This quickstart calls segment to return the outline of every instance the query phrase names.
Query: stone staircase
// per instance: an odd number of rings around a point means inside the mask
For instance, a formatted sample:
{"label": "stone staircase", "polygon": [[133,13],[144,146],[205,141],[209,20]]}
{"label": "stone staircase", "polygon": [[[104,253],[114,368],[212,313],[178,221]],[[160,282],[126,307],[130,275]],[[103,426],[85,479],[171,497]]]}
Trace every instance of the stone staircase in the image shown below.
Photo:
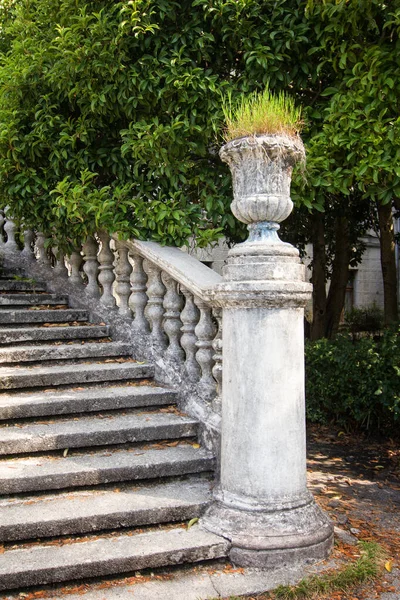
{"label": "stone staircase", "polygon": [[225,557],[229,549],[224,539],[200,529],[197,524],[187,528],[187,522],[201,514],[209,503],[214,457],[197,443],[197,421],[180,413],[176,405],[176,392],[153,381],[154,369],[150,363],[133,361],[128,344],[111,341],[107,325],[91,323],[88,310],[69,308],[68,297],[47,293],[45,283],[24,279],[15,272],[1,275],[0,284],[0,590],[25,589],[31,586],[128,573],[143,569],[162,567]]}

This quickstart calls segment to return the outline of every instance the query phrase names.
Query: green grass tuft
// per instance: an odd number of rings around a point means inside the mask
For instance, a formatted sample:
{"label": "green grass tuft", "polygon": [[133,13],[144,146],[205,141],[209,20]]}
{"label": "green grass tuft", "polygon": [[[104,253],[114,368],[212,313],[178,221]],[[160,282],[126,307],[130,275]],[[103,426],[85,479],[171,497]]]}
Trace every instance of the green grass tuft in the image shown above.
{"label": "green grass tuft", "polygon": [[223,100],[223,110],[226,126],[224,133],[225,140],[229,141],[238,137],[263,134],[278,134],[293,137],[298,137],[302,127],[301,108],[295,106],[294,100],[282,92],[274,95],[267,86],[263,93],[256,92],[246,96],[242,96],[238,101],[234,102],[230,93]]}
{"label": "green grass tuft", "polygon": [[308,578],[304,579],[294,586],[280,586],[274,590],[274,598],[281,600],[300,600],[320,597],[322,595],[339,591],[344,591],[354,586],[376,578],[381,573],[383,566],[385,554],[382,548],[379,544],[372,542],[359,542],[361,550],[361,557],[351,564],[340,570],[322,575],[315,575]]}

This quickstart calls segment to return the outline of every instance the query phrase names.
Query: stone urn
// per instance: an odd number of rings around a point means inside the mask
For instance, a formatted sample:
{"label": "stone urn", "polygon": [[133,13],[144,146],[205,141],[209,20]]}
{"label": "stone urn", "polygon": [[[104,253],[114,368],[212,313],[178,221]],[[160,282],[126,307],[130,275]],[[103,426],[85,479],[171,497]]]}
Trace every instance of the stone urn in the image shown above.
{"label": "stone urn", "polygon": [[280,243],[276,232],[279,228],[279,223],[288,217],[294,207],[290,197],[290,187],[292,171],[296,162],[305,160],[305,152],[303,144],[300,138],[274,134],[242,137],[230,141],[221,148],[220,153],[221,160],[229,165],[232,174],[234,198],[230,208],[238,220],[247,224],[250,234],[248,241],[262,241],[268,243]]}

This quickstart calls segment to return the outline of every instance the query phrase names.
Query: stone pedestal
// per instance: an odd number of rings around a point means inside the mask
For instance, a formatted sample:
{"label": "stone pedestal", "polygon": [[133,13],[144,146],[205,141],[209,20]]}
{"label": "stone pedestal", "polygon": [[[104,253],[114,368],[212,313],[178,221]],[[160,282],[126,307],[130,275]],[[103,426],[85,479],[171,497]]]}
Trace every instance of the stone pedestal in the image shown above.
{"label": "stone pedestal", "polygon": [[[311,294],[311,285],[305,282],[305,271],[295,248],[280,241],[276,232],[279,227],[277,221],[251,221],[250,209],[242,220],[249,222],[250,238],[230,251],[223,281],[212,292],[212,302],[223,309],[223,353],[221,467],[220,483],[214,494],[215,501],[201,519],[204,528],[228,538],[232,542],[231,559],[240,566],[275,567],[325,558],[332,546],[332,524],[316,504],[306,485],[305,399],[304,394],[304,307]],[[241,197],[235,200],[236,208],[240,201],[242,215],[256,197],[258,207],[268,200],[268,195],[252,188],[251,195],[246,197],[245,188],[239,186]],[[234,185],[241,178],[237,170],[234,174]],[[235,154],[235,169],[240,161]],[[275,188],[274,198],[279,196]]]}

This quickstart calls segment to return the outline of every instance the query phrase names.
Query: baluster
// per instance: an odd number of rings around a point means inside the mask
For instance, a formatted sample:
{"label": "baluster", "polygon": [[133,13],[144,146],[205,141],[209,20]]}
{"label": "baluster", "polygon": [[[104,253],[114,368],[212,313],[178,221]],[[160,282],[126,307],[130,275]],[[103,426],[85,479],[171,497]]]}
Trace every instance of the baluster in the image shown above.
{"label": "baluster", "polygon": [[148,299],[146,291],[147,276],[143,268],[143,259],[140,255],[135,253],[132,256],[134,263],[131,279],[131,292],[129,303],[133,306],[134,312],[134,318],[132,328],[136,331],[142,333],[149,333],[150,329],[149,324],[145,316],[145,310],[147,305]]}
{"label": "baluster", "polygon": [[0,247],[4,246],[5,243],[3,233],[3,227],[5,223],[4,211],[2,210],[0,210]]}
{"label": "baluster", "polygon": [[123,243],[117,242],[116,246],[118,254],[118,259],[116,269],[116,286],[115,290],[119,298],[119,314],[124,317],[132,317],[132,312],[129,306],[130,286],[130,277],[132,270],[132,266],[129,260],[127,247]]}
{"label": "baluster", "polygon": [[215,336],[216,330],[211,314],[211,309],[208,304],[199,298],[195,298],[195,302],[200,311],[200,319],[195,329],[195,333],[197,337],[196,347],[198,348],[196,355],[196,359],[200,366],[201,370],[201,375],[200,384],[209,390],[210,395],[215,392],[215,381],[212,374],[213,360],[213,353],[212,342]]}
{"label": "baluster", "polygon": [[148,276],[148,284],[147,291],[148,301],[145,313],[146,317],[150,324],[152,342],[154,347],[159,351],[164,350],[167,346],[167,339],[163,329],[163,319],[164,315],[163,300],[166,289],[161,279],[161,272],[159,268],[147,260],[144,260],[144,269]]}
{"label": "baluster", "polygon": [[56,259],[56,263],[53,270],[54,275],[58,277],[64,277],[68,276],[68,270],[65,263],[65,255],[61,252],[59,251],[57,247],[53,247],[53,255],[54,255]]}
{"label": "baluster", "polygon": [[69,280],[71,284],[78,285],[82,285],[83,283],[82,277],[80,272],[80,268],[83,260],[80,251],[74,251],[68,258],[68,262],[70,266],[71,271]]}
{"label": "baluster", "polygon": [[214,365],[212,369],[212,374],[217,384],[217,394],[212,403],[213,409],[216,413],[221,414],[222,390],[222,349],[223,345],[222,338],[222,308],[216,308],[213,312],[214,316],[217,321],[218,325],[217,333],[213,340],[212,345],[214,352],[213,358],[214,362]]}
{"label": "baluster", "polygon": [[98,298],[100,295],[99,286],[98,288],[97,278],[99,267],[97,259],[97,252],[98,246],[96,241],[92,236],[88,236],[86,242],[82,245],[84,265],[83,269],[86,275],[88,280],[86,288],[86,292],[94,298]]}
{"label": "baluster", "polygon": [[110,237],[107,232],[102,231],[98,235],[101,242],[101,249],[98,257],[99,265],[99,274],[98,278],[99,282],[102,287],[102,295],[100,301],[105,307],[113,308],[117,305],[113,293],[113,284],[115,279],[113,261],[114,263],[114,255],[110,248]]}
{"label": "baluster", "polygon": [[196,344],[197,338],[195,334],[195,328],[199,318],[199,311],[194,302],[194,298],[190,291],[186,288],[181,286],[181,291],[185,297],[185,306],[181,313],[181,320],[183,324],[181,331],[182,332],[181,343],[186,355],[185,366],[186,372],[190,381],[198,381],[201,372],[200,367],[196,359]]}
{"label": "baluster", "polygon": [[29,261],[33,261],[34,259],[33,249],[34,237],[34,232],[31,230],[25,230],[23,233],[24,242],[24,246],[20,256],[24,257],[24,258]]}
{"label": "baluster", "polygon": [[166,358],[176,361],[182,361],[185,355],[184,351],[180,344],[182,322],[180,318],[180,313],[183,306],[183,297],[178,291],[178,284],[171,276],[164,272],[162,276],[162,279],[167,289],[164,299],[163,305],[165,310],[164,317],[164,330],[167,335],[169,340],[169,344],[165,354]]}
{"label": "baluster", "polygon": [[5,212],[6,220],[4,226],[4,230],[7,236],[7,240],[5,243],[5,247],[7,251],[12,252],[18,251],[19,249],[15,239],[15,231],[16,227],[14,223],[7,215],[7,206]]}
{"label": "baluster", "polygon": [[45,246],[45,242],[46,238],[43,232],[37,232],[36,237],[36,242],[35,244],[37,260],[38,264],[44,267],[50,267],[50,261]]}

